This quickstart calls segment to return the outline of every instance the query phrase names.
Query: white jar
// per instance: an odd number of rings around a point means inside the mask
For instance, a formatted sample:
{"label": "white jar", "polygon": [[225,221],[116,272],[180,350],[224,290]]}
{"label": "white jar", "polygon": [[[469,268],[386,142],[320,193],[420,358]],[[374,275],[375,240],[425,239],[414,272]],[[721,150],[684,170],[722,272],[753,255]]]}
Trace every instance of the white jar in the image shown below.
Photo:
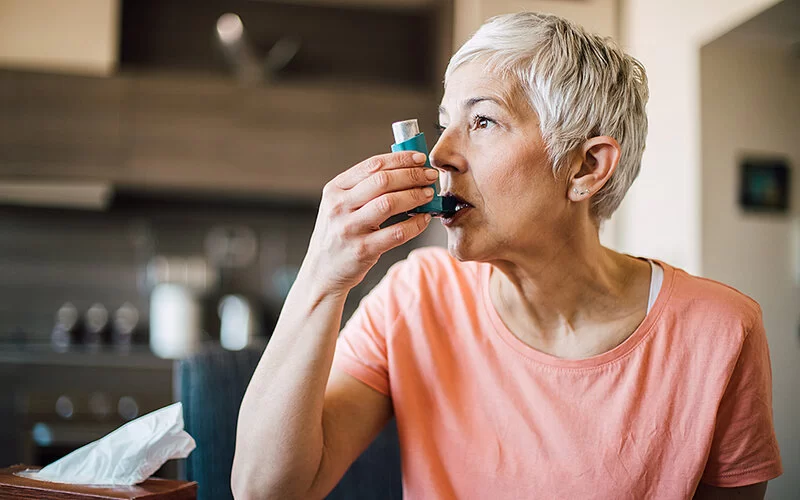
{"label": "white jar", "polygon": [[185,286],[171,283],[160,283],[153,288],[150,299],[150,347],[153,353],[162,358],[176,359],[185,357],[197,351],[200,347],[201,329],[201,311],[197,300],[193,293]]}
{"label": "white jar", "polygon": [[223,297],[219,304],[220,330],[220,342],[223,348],[230,350],[241,350],[251,343],[258,327],[256,318],[250,303],[246,298],[240,295],[228,295]]}

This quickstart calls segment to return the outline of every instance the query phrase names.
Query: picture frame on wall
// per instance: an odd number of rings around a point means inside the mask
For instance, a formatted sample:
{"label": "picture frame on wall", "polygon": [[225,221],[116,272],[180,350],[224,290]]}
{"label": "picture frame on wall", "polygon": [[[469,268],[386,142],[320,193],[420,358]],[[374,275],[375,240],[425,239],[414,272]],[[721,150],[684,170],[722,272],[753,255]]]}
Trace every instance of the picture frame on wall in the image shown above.
{"label": "picture frame on wall", "polygon": [[743,210],[750,212],[787,213],[789,209],[790,191],[790,170],[787,159],[782,158],[744,157],[740,163],[739,203]]}

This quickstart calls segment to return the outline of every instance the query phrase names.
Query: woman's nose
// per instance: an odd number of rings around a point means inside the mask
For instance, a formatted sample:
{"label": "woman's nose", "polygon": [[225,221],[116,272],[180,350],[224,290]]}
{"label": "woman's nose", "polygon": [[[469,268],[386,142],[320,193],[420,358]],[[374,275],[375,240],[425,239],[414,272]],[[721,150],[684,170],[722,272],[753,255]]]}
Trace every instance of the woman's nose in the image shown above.
{"label": "woman's nose", "polygon": [[442,172],[456,172],[462,170],[463,161],[461,157],[457,152],[453,135],[448,133],[446,129],[439,138],[430,153],[429,157],[431,165]]}

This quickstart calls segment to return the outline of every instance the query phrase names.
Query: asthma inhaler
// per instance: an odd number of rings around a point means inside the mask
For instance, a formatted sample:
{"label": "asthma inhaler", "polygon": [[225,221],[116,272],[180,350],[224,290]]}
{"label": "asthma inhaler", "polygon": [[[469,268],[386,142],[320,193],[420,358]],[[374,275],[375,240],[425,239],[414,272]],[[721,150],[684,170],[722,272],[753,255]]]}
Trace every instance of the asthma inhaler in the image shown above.
{"label": "asthma inhaler", "polygon": [[[425,139],[424,134],[420,132],[417,119],[412,119],[393,123],[392,127],[395,143],[391,147],[392,152],[413,150],[424,153],[426,157],[425,167],[432,168],[428,156],[428,151]],[[455,214],[456,199],[452,198],[444,198],[436,194],[434,198],[430,201],[408,212],[409,214],[418,213],[428,213],[432,216],[437,217],[449,217]],[[434,189],[434,193],[438,193],[437,182],[430,185]]]}

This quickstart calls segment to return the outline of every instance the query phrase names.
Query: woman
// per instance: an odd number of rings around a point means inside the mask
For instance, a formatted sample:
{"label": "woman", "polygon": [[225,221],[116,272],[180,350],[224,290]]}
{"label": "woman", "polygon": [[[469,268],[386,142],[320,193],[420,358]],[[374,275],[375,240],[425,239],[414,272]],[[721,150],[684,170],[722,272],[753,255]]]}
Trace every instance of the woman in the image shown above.
{"label": "woman", "polygon": [[615,211],[639,170],[646,132],[647,85],[643,67],[612,44],[558,17],[525,13],[491,19],[452,58],[445,77],[445,94],[440,107],[441,137],[430,155],[444,193],[457,198],[462,208],[444,222],[449,249],[419,249],[390,270],[337,337],[345,297],[384,252],[419,235],[431,221],[425,214],[381,230],[380,222],[430,200],[431,170],[422,168],[424,157],[406,152],[375,156],[340,174],[326,186],[307,256],[241,407],[232,485],[239,498],[318,498],[324,496],[390,418],[396,415],[403,463],[404,493],[408,498],[675,498],[710,497],[763,498],[766,482],[782,473],[772,422],[770,365],[759,305],[733,289],[656,262],[620,254],[599,244],[599,224]]}

